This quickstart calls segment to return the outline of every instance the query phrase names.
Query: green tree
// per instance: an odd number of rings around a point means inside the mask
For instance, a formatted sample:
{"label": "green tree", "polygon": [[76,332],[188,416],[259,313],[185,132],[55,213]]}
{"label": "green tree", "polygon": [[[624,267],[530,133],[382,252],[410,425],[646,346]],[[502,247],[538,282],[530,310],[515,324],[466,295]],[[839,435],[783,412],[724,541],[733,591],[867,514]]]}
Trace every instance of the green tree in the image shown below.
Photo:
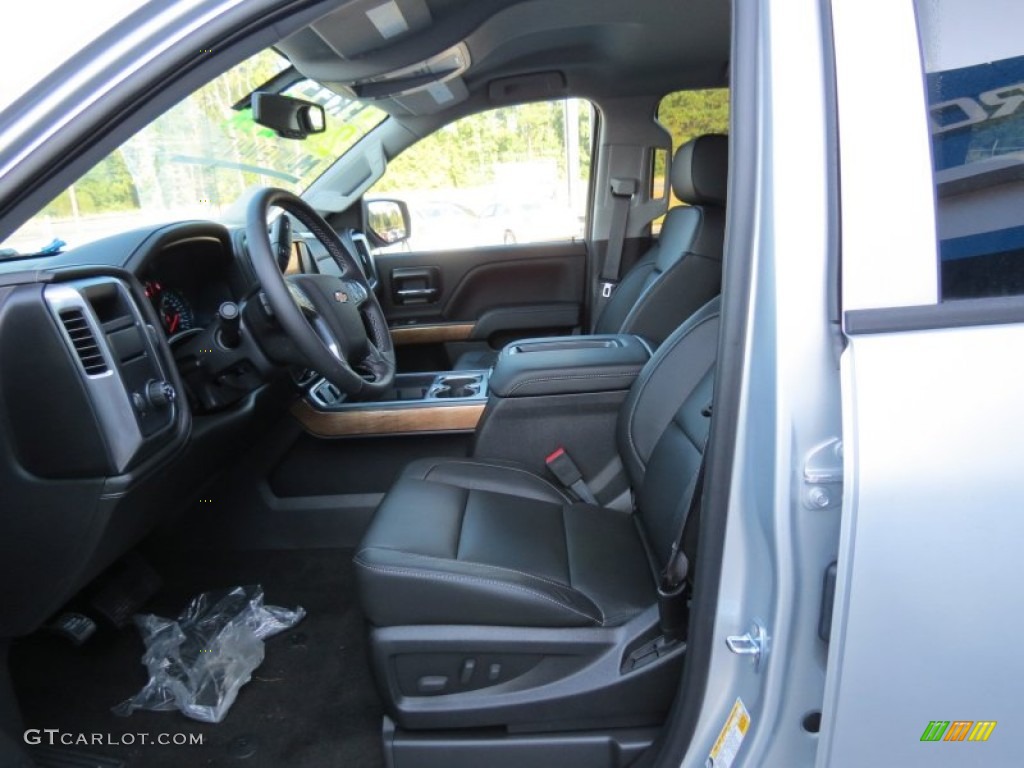
{"label": "green tree", "polygon": [[[673,152],[688,141],[701,135],[711,133],[727,133],[729,126],[729,89],[705,89],[699,90],[679,91],[666,95],[659,104],[657,115],[658,120],[672,136],[672,148]],[[658,158],[655,170],[655,188],[663,188],[665,169],[664,158]],[[670,193],[669,208],[683,203]],[[660,227],[660,217],[653,225],[656,232]]]}

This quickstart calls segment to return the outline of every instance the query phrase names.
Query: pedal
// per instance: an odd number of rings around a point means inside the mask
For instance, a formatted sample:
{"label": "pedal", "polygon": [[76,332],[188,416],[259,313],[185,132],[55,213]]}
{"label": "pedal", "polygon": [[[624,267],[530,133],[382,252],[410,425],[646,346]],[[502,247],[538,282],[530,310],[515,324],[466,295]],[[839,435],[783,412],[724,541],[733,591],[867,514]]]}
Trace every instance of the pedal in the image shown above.
{"label": "pedal", "polygon": [[162,580],[155,570],[139,554],[131,553],[104,575],[98,590],[93,593],[89,602],[91,609],[116,628],[120,629],[128,625],[136,613],[158,592],[162,585]]}
{"label": "pedal", "polygon": [[66,612],[59,615],[45,627],[47,631],[68,641],[76,647],[80,647],[96,633],[97,625],[95,621],[84,614],[73,612]]}

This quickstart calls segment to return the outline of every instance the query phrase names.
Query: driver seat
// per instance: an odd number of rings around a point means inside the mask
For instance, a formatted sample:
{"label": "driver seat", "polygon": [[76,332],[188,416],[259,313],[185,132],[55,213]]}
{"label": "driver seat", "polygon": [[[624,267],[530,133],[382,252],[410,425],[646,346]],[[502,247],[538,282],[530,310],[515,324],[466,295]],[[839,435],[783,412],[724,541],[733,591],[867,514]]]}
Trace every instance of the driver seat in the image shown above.
{"label": "driver seat", "polygon": [[[661,721],[679,677],[663,657],[645,665],[646,674],[622,672],[623,659],[634,646],[658,634],[656,579],[680,533],[681,521],[707,438],[719,323],[718,298],[698,310],[660,346],[633,384],[621,408],[615,440],[635,493],[637,511],[630,513],[583,503],[546,479],[511,463],[480,458],[425,459],[410,464],[382,501],[354,559],[361,604],[371,627],[371,651],[382,694],[399,726],[443,728],[570,720],[575,723]],[[681,665],[680,653],[665,655]]]}

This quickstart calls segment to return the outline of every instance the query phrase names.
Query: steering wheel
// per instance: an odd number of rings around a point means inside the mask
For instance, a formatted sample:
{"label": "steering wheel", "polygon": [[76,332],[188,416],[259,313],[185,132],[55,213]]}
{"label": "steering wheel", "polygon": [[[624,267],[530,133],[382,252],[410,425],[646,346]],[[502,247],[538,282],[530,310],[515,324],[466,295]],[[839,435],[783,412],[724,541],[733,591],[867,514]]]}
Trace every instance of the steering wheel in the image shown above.
{"label": "steering wheel", "polygon": [[[394,349],[384,314],[357,261],[343,246],[332,228],[302,199],[282,189],[266,188],[256,193],[248,205],[246,230],[251,262],[277,321],[312,367],[331,383],[354,399],[372,399],[383,394],[392,384],[396,368]],[[330,253],[343,268],[342,277],[319,274],[283,275],[267,229],[267,215],[272,206],[279,207],[299,220]]]}

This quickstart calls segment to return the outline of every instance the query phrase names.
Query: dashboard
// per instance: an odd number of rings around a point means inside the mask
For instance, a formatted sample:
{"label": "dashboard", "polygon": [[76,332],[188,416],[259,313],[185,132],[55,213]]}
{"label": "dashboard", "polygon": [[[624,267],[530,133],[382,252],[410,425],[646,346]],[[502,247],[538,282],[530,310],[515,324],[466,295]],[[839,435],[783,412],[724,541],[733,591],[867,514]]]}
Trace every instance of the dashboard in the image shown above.
{"label": "dashboard", "polygon": [[[34,631],[65,602],[154,528],[194,502],[195,495],[242,447],[251,444],[284,414],[295,396],[305,361],[271,315],[248,257],[243,230],[203,221],[187,221],[123,233],[57,255],[0,261],[0,478],[5,510],[30,513],[0,515],[0,638]],[[282,269],[336,273],[341,267],[318,241],[300,234],[292,237],[295,264],[282,264]],[[360,233],[342,232],[343,244],[353,252],[373,285],[377,282],[368,246]]]}
{"label": "dashboard", "polygon": [[248,286],[240,264],[233,251],[233,244],[213,235],[188,234],[182,238],[163,243],[143,260],[137,275],[160,320],[162,329],[170,340],[178,335],[206,327],[213,323],[221,303],[242,301]]}
{"label": "dashboard", "polygon": [[[127,232],[51,256],[0,260],[0,484],[7,513],[0,516],[0,638],[34,631],[69,599],[155,527],[193,503],[196,494],[242,447],[252,444],[286,412],[308,370],[296,347],[274,320],[248,257],[244,231],[205,221],[187,221]],[[297,233],[281,270],[340,274],[341,267],[321,243]],[[361,234],[345,230],[340,237],[374,285],[378,282],[368,245]]]}
{"label": "dashboard", "polygon": [[221,242],[214,238],[197,237],[184,240],[165,246],[148,260],[145,268],[138,276],[143,283],[145,294],[157,311],[164,331],[170,337],[209,325],[215,318],[218,307],[225,301],[235,301],[240,298],[231,288],[227,278],[233,266],[230,254],[225,253]]}
{"label": "dashboard", "polygon": [[[267,357],[267,339],[254,332],[258,322],[270,326],[259,299],[259,286],[248,260],[243,233],[213,222],[189,221],[128,232],[49,257],[0,260],[0,480],[6,509],[31,512],[0,516],[0,636],[16,636],[34,630],[77,591],[145,536],[154,526],[186,507],[197,492],[240,447],[250,443],[284,412],[297,392],[288,367]],[[236,327],[249,328],[234,344],[224,344],[222,306],[235,307]]]}

